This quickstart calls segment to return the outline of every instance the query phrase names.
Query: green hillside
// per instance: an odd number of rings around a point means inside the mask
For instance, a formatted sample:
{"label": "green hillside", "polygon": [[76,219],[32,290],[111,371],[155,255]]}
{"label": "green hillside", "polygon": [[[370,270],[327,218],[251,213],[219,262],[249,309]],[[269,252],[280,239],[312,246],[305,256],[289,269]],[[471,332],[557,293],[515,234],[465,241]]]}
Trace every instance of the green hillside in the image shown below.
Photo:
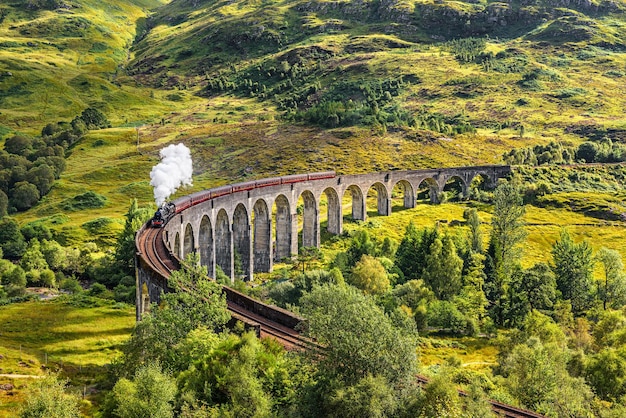
{"label": "green hillside", "polygon": [[[33,0],[0,4],[0,139],[18,133],[38,135],[46,124],[71,120],[87,107],[102,110],[114,128],[92,132],[71,150],[66,171],[41,203],[19,217],[23,222],[43,218],[51,225],[81,239],[87,238],[80,226],[103,215],[101,209],[68,213],[62,209],[69,199],[91,190],[106,196],[106,217],[120,217],[133,196],[145,203],[152,199],[147,176],[161,146],[179,140],[192,148],[194,163],[194,190],[243,179],[298,172],[333,169],[340,173],[493,163],[501,162],[504,151],[557,141],[573,148],[585,140],[600,141],[609,136],[616,145],[626,141],[623,82],[626,71],[624,2],[488,2],[346,2],[300,1],[252,2],[117,0],[104,3],[90,0],[57,1]],[[108,224],[112,234],[121,226],[116,222]]]}

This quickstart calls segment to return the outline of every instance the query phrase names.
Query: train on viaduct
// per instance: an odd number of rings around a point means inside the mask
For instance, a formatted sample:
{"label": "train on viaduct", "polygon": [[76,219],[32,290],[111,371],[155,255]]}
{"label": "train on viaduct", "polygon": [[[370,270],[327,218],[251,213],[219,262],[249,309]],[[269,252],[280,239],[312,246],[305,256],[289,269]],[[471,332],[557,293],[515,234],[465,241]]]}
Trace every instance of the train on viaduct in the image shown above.
{"label": "train on viaduct", "polygon": [[[255,272],[271,272],[274,262],[298,254],[299,244],[304,247],[320,247],[320,224],[321,202],[324,195],[327,215],[327,231],[332,234],[341,234],[343,229],[344,196],[351,202],[351,217],[356,220],[366,221],[366,197],[369,191],[375,191],[377,198],[377,213],[382,216],[391,214],[391,198],[393,189],[402,190],[405,209],[415,207],[417,190],[428,186],[431,201],[436,203],[447,182],[456,179],[461,186],[463,195],[467,195],[470,183],[480,176],[486,185],[495,186],[497,179],[508,176],[511,171],[510,167],[499,165],[384,172],[354,175],[336,175],[332,172],[288,176],[230,185],[194,194],[174,201],[180,208],[163,225],[163,239],[172,254],[180,260],[193,251],[199,254],[201,264],[207,267],[209,276],[215,277],[217,265],[233,280],[235,273],[235,257],[239,257],[245,280],[252,280]],[[298,224],[298,210],[301,214],[301,233]],[[157,295],[150,295],[153,301],[158,299]]]}

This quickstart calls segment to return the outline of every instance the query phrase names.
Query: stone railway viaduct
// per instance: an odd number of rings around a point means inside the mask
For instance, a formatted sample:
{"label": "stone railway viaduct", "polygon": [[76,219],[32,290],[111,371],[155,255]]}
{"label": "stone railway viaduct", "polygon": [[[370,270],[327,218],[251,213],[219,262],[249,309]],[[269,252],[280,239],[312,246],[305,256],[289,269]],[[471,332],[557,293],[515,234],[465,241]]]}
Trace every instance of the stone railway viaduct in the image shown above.
{"label": "stone railway viaduct", "polygon": [[[215,198],[189,208],[171,218],[164,228],[164,239],[171,252],[182,260],[190,252],[198,252],[201,264],[207,266],[210,277],[214,277],[218,265],[229,277],[234,278],[236,253],[240,258],[246,280],[252,280],[255,272],[271,272],[274,262],[298,253],[299,247],[299,209],[302,224],[301,245],[305,247],[320,247],[320,218],[322,197],[326,196],[327,229],[330,234],[341,234],[343,227],[343,204],[344,196],[350,201],[352,219],[365,221],[366,217],[366,198],[369,191],[375,191],[377,198],[377,213],[384,216],[391,214],[391,195],[395,187],[404,194],[404,208],[415,208],[418,189],[428,187],[431,201],[437,204],[437,198],[448,182],[456,178],[462,189],[463,196],[467,196],[470,183],[478,176],[482,177],[486,186],[494,186],[499,178],[507,176],[511,171],[509,166],[477,166],[455,168],[384,172],[358,175],[341,175],[331,178],[256,188],[251,190],[238,192]],[[300,198],[304,204],[298,208]]]}

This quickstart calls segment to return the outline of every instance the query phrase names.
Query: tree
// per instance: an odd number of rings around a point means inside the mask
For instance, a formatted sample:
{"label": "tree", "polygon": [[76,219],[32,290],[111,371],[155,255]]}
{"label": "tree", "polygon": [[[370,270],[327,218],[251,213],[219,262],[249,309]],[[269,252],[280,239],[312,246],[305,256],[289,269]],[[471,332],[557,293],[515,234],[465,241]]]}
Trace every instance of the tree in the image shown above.
{"label": "tree", "polygon": [[470,230],[470,247],[473,252],[478,253],[483,253],[484,249],[481,225],[481,221],[475,208],[465,209],[463,216]]}
{"label": "tree", "polygon": [[525,212],[522,197],[518,187],[509,182],[505,182],[498,185],[494,193],[494,205],[492,221],[492,229],[488,254],[488,282],[486,286],[486,293],[491,305],[491,311],[495,321],[501,325],[504,321],[503,313],[506,307],[509,283],[514,271],[518,268],[521,251],[520,246],[527,236],[522,218]]}
{"label": "tree", "polygon": [[36,186],[40,196],[43,196],[49,192],[54,182],[55,178],[55,171],[51,167],[46,164],[42,164],[32,168],[27,172],[26,176],[26,180],[30,183]]}
{"label": "tree", "polygon": [[27,157],[32,151],[33,140],[27,137],[19,135],[15,135],[6,139],[4,145],[4,150],[11,154],[15,154]]}
{"label": "tree", "polygon": [[419,399],[417,408],[419,412],[417,416],[421,418],[440,417],[457,417],[464,416],[462,412],[462,406],[458,391],[452,382],[449,375],[445,373],[440,373],[431,379],[426,386],[422,395]]}
{"label": "tree", "polygon": [[103,128],[107,128],[111,126],[105,115],[97,109],[89,107],[82,112],[79,118],[84,122],[88,129],[92,130],[97,129]]}
{"label": "tree", "polygon": [[18,223],[12,218],[5,217],[5,218],[0,219],[0,248],[2,248],[4,256],[10,259],[16,259],[20,258],[26,249],[27,245],[21,232]]}
{"label": "tree", "polygon": [[195,403],[203,404],[212,407],[218,407],[222,411],[229,411],[231,416],[276,416],[278,412],[284,410],[285,406],[296,400],[293,396],[293,385],[298,373],[294,370],[296,363],[286,356],[283,348],[273,341],[267,340],[260,340],[250,331],[241,336],[224,334],[218,335],[202,328],[192,332],[183,343],[184,347],[189,347],[190,367],[181,373],[178,379],[182,394],[181,396],[190,407]]}
{"label": "tree", "polygon": [[175,380],[162,372],[157,364],[150,364],[139,368],[135,374],[132,381],[125,378],[120,379],[114,387],[107,401],[107,409],[112,412],[112,416],[119,418],[168,418],[174,416],[172,403],[176,393],[176,385]]}
{"label": "tree", "polygon": [[39,241],[36,239],[32,239],[29,243],[25,252],[24,253],[20,262],[21,267],[23,268],[25,272],[29,272],[32,270],[43,270],[48,268],[46,261],[41,251],[41,247]]}
{"label": "tree", "polygon": [[66,393],[65,388],[66,382],[58,380],[55,376],[50,375],[43,379],[39,379],[31,384],[29,386],[26,400],[19,413],[20,418],[76,418],[80,417],[79,404],[79,400],[77,396]]}
{"label": "tree", "polygon": [[394,327],[389,317],[376,305],[372,299],[352,287],[327,285],[316,288],[301,298],[302,311],[308,322],[307,333],[327,348],[323,357],[318,360],[320,373],[330,378],[338,379],[348,385],[354,385],[367,376],[383,376],[390,385],[395,386],[412,381],[416,366],[415,337]]}
{"label": "tree", "polygon": [[519,325],[526,315],[533,310],[536,309],[544,312],[552,309],[556,298],[556,281],[555,276],[550,267],[545,263],[539,263],[528,269],[521,270],[514,274],[511,282],[509,300],[506,316],[506,320],[511,326],[515,326]]}
{"label": "tree", "polygon": [[337,388],[333,393],[330,398],[328,407],[329,411],[329,416],[344,418],[360,417],[365,418],[374,418],[394,416],[398,408],[399,401],[395,397],[394,391],[382,376],[374,376],[368,375],[357,382],[356,384]]}
{"label": "tree", "polygon": [[592,249],[586,241],[576,244],[566,230],[561,231],[560,239],[556,241],[552,248],[553,264],[553,270],[556,276],[557,289],[561,292],[563,299],[571,301],[573,311],[575,315],[579,315],[589,308],[593,300],[593,295],[594,289],[592,276],[594,263],[594,259],[592,255]]}
{"label": "tree", "polygon": [[38,202],[40,198],[40,194],[36,186],[26,181],[21,181],[16,183],[11,191],[11,203],[19,210],[25,210],[29,209],[33,206]]}
{"label": "tree", "polygon": [[390,282],[387,273],[385,269],[379,260],[371,256],[364,254],[352,270],[352,273],[350,277],[350,283],[367,293],[372,295],[383,294],[389,290]]}
{"label": "tree", "polygon": [[582,160],[588,163],[592,163],[596,161],[596,159],[598,152],[598,146],[593,142],[588,141],[581,144],[578,148],[576,154],[576,160]]}
{"label": "tree", "polygon": [[26,275],[23,269],[19,265],[15,265],[12,269],[8,270],[4,276],[3,274],[3,281],[5,290],[9,296],[18,296],[23,294],[27,283]]}
{"label": "tree", "polygon": [[348,267],[353,267],[362,259],[363,255],[368,255],[374,257],[378,255],[377,252],[376,243],[366,230],[358,230],[351,239],[349,247],[346,253],[347,255],[347,263]]}
{"label": "tree", "polygon": [[442,237],[438,234],[430,246],[429,252],[426,256],[424,270],[422,275],[426,284],[430,287],[438,299],[449,300],[454,296],[458,294],[462,286],[461,277],[463,265],[463,261],[457,254],[456,248],[452,239],[447,233]]}
{"label": "tree", "polygon": [[610,302],[611,307],[616,308],[623,306],[626,302],[626,278],[624,274],[624,267],[620,253],[616,251],[602,247],[597,253],[596,258],[602,265],[604,273],[604,285],[601,289],[600,293],[603,301],[603,309],[607,310],[607,304]]}
{"label": "tree", "polygon": [[532,337],[524,344],[518,344],[512,350],[500,363],[500,371],[506,378],[504,384],[512,395],[519,400],[524,407],[555,416],[587,416],[589,405],[593,397],[591,390],[586,386],[581,378],[574,378],[569,375],[566,368],[567,354],[562,348],[553,344],[543,344],[538,338]]}
{"label": "tree", "polygon": [[302,266],[302,273],[305,274],[306,265],[315,262],[323,260],[323,255],[319,248],[315,247],[301,247],[298,254],[296,258],[296,263]]}
{"label": "tree", "polygon": [[8,198],[6,194],[3,190],[0,190],[0,219],[7,215],[8,211]]}
{"label": "tree", "polygon": [[209,280],[205,266],[200,266],[198,254],[193,253],[188,255],[181,269],[172,272],[168,282],[174,292],[162,295],[160,307],[154,306],[141,322],[137,323],[131,337],[122,349],[124,356],[118,370],[119,375],[128,376],[143,364],[160,363],[166,370],[177,371],[186,369],[187,365],[182,363],[177,348],[178,343],[185,339],[189,332],[201,326],[217,330],[222,329],[230,318],[225,298],[218,284]]}
{"label": "tree", "polygon": [[439,235],[438,228],[418,230],[411,222],[406,229],[405,234],[396,252],[396,266],[401,270],[404,275],[405,280],[412,280],[421,279],[425,264],[427,254],[429,254],[431,245]]}
{"label": "tree", "polygon": [[485,280],[484,265],[485,256],[481,253],[471,252],[467,272],[463,279],[464,284],[459,295],[452,299],[458,310],[465,315],[466,319],[475,327],[474,331],[477,332],[484,321],[486,314],[486,309],[488,302],[483,288]]}
{"label": "tree", "polygon": [[147,208],[139,208],[137,200],[133,199],[125,216],[126,219],[124,227],[117,240],[115,254],[115,258],[118,269],[122,272],[129,275],[134,275],[135,237],[135,232],[151,217],[151,211]]}
{"label": "tree", "polygon": [[585,375],[586,379],[592,387],[597,395],[604,400],[616,402],[626,394],[626,348],[623,347],[619,349],[608,347],[589,357],[585,370]]}
{"label": "tree", "polygon": [[41,244],[41,252],[48,266],[52,269],[57,271],[65,269],[67,265],[67,258],[66,251],[57,241],[44,239]]}

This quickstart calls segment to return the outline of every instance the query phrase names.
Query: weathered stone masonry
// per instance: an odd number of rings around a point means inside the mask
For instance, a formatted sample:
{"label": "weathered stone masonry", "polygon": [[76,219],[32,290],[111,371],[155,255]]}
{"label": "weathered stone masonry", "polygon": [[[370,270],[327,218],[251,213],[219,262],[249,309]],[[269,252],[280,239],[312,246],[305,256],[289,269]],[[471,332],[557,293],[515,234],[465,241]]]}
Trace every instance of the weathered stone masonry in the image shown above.
{"label": "weathered stone masonry", "polygon": [[298,201],[302,197],[302,246],[320,246],[320,200],[325,194],[327,203],[328,233],[341,234],[343,227],[343,214],[342,201],[344,196],[351,197],[351,212],[353,219],[366,220],[366,196],[370,189],[375,190],[377,197],[377,210],[379,215],[389,215],[391,211],[391,193],[397,184],[404,192],[404,208],[415,207],[417,192],[421,186],[428,185],[431,201],[435,202],[449,180],[459,178],[463,194],[467,195],[469,185],[476,176],[481,176],[488,185],[495,185],[497,179],[508,175],[511,168],[507,166],[479,166],[454,168],[387,172],[358,175],[341,175],[334,178],[264,187],[219,197],[190,208],[172,218],[164,228],[166,243],[174,254],[181,258],[193,251],[199,252],[202,264],[207,266],[210,277],[215,277],[216,266],[220,266],[229,277],[234,278],[235,256],[240,257],[243,273],[251,281],[255,272],[270,272],[275,261],[298,253]]}

